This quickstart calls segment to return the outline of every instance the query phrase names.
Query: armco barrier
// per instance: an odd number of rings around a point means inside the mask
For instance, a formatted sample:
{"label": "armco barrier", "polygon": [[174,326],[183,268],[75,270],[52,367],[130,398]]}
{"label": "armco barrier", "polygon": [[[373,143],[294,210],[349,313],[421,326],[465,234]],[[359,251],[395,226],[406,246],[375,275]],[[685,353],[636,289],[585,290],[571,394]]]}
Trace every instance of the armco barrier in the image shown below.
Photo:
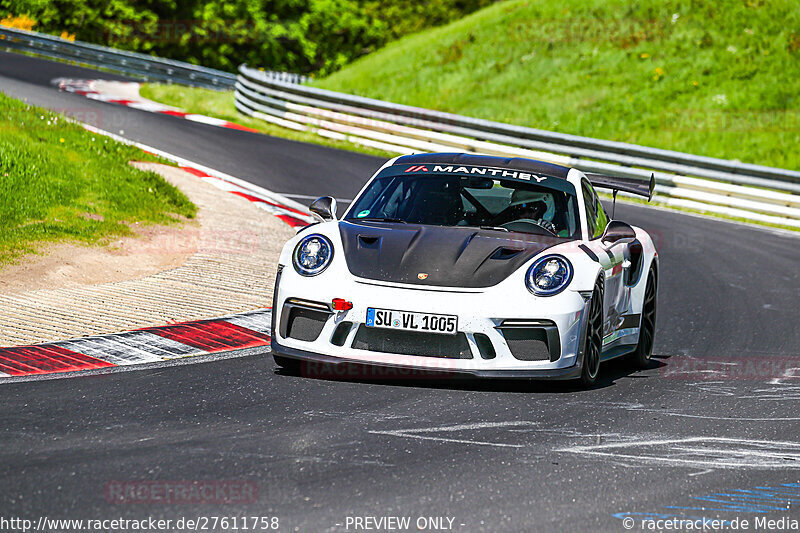
{"label": "armco barrier", "polygon": [[496,155],[538,158],[591,172],[646,179],[653,173],[657,183],[656,192],[665,203],[768,223],[800,227],[800,172],[689,154],[510,125],[339,93],[276,79],[263,71],[241,65],[235,88],[236,107],[242,113],[293,129],[311,131],[330,138],[341,139],[397,153],[455,150]]}
{"label": "armco barrier", "polygon": [[[237,76],[231,73],[178,61],[76,41],[72,41],[41,33],[0,26],[0,47],[12,51],[31,53],[50,58],[77,62],[91,65],[147,81],[155,81],[218,89],[231,89],[235,83]],[[306,78],[300,75],[280,72],[264,72],[265,76],[291,83],[302,83]]]}

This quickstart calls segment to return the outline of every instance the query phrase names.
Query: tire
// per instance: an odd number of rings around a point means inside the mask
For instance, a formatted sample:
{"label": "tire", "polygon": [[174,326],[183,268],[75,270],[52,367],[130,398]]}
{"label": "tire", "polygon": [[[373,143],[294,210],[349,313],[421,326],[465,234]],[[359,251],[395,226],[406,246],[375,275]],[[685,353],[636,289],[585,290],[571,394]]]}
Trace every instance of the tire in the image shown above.
{"label": "tire", "polygon": [[295,359],[287,358],[273,353],[274,362],[285,372],[293,375],[297,375],[300,373],[301,365],[301,361]]}
{"label": "tire", "polygon": [[645,369],[649,367],[651,357],[654,343],[657,305],[657,277],[655,269],[651,267],[647,278],[640,322],[640,331],[639,340],[636,349],[627,357],[631,366],[637,369]]}
{"label": "tire", "polygon": [[603,330],[603,304],[604,288],[603,281],[599,279],[596,284],[592,294],[589,309],[589,317],[586,324],[586,333],[584,338],[582,368],[580,377],[578,381],[581,386],[585,388],[591,387],[596,381],[599,371],[602,348]]}

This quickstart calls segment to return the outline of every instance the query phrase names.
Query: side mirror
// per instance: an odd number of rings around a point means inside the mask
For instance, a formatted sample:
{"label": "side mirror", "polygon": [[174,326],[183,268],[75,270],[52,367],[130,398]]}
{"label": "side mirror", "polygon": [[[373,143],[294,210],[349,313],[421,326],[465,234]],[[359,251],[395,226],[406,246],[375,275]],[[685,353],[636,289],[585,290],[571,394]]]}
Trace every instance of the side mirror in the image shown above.
{"label": "side mirror", "polygon": [[609,222],[601,239],[603,243],[611,245],[622,242],[631,242],[636,238],[636,234],[633,228],[628,224],[621,221],[613,220]]}
{"label": "side mirror", "polygon": [[316,199],[310,206],[310,211],[315,214],[324,221],[336,220],[337,204],[336,200],[330,196],[326,196]]}

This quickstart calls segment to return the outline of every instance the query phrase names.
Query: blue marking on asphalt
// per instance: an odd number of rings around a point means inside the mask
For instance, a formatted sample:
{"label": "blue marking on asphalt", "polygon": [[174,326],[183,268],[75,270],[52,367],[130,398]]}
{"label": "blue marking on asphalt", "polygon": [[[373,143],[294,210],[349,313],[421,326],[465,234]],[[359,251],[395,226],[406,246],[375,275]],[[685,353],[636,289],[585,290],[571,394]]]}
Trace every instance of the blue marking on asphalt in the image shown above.
{"label": "blue marking on asphalt", "polygon": [[[800,497],[800,483],[785,483],[776,487],[758,486],[753,489],[733,489],[729,492],[719,493],[711,493],[698,496],[690,496],[692,500],[722,504],[715,507],[673,506],[663,506],[664,509],[691,511],[718,512],[726,512],[764,514],[776,511],[788,511],[792,504],[797,502]],[[627,517],[651,517],[683,519],[701,519],[701,517],[688,516],[682,517],[655,512],[621,512],[611,515],[616,518],[623,519]]]}

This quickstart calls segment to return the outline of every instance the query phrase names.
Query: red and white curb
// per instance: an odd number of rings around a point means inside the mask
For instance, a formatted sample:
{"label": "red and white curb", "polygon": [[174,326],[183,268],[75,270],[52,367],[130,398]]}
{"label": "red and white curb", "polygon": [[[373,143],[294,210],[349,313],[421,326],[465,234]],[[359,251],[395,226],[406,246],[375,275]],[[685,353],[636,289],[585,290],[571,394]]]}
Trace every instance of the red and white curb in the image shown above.
{"label": "red and white curb", "polygon": [[306,212],[296,209],[271,201],[263,196],[257,195],[229,180],[209,174],[205,171],[195,168],[187,166],[181,166],[180,168],[196,176],[218,188],[237,195],[244,198],[253,203],[258,207],[267,211],[291,226],[297,228],[304,227],[315,220]]}
{"label": "red and white curb", "polygon": [[260,309],[254,311],[213,319],[179,323],[125,332],[36,345],[0,348],[0,383],[11,378],[28,378],[52,374],[104,370],[135,365],[153,364],[187,358],[255,348],[269,352],[271,309]]}
{"label": "red and white curb", "polygon": [[[149,153],[157,155],[177,163],[182,169],[225,191],[233,193],[250,201],[258,207],[271,213],[293,227],[300,228],[317,221],[304,206],[285,197],[226,174],[157,149],[122,137],[87,124],[82,124],[87,130],[107,136],[124,143],[136,146]],[[52,81],[59,89],[81,95],[92,99],[126,106],[146,111],[181,117],[196,122],[240,130],[257,131],[237,124],[207,116],[187,113],[178,109],[138,97],[140,83],[132,82],[111,82],[104,80],[94,80],[59,78]]]}
{"label": "red and white curb", "polygon": [[[125,106],[145,111],[173,116],[200,123],[226,128],[258,133],[258,130],[228,121],[200,114],[188,113],[180,109],[155,102],[137,96],[140,86],[139,82],[109,82],[102,80],[58,78],[52,81],[60,90],[77,94],[96,100]],[[116,91],[112,88],[123,89]]]}

